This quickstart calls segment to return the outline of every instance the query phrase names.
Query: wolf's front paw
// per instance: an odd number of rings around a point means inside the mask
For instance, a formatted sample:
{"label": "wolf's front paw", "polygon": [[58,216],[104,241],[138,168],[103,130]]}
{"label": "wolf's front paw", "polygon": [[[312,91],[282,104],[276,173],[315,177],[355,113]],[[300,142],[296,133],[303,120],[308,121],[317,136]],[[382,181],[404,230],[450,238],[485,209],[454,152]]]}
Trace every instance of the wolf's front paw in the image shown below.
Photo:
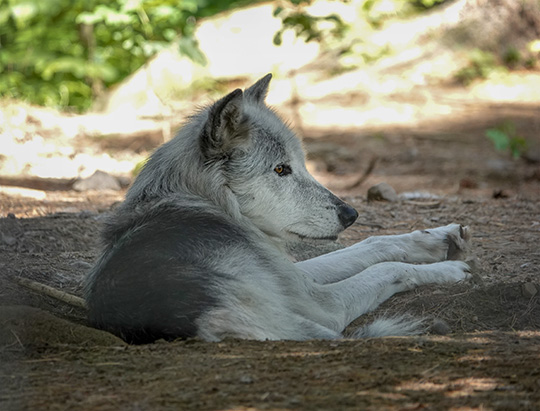
{"label": "wolf's front paw", "polygon": [[471,278],[471,270],[470,266],[466,263],[462,261],[445,261],[436,264],[440,266],[440,282],[453,283],[469,279]]}
{"label": "wolf's front paw", "polygon": [[448,233],[446,239],[448,242],[448,249],[446,259],[449,260],[462,260],[465,258],[470,246],[470,240],[471,236],[470,232],[469,227],[456,224],[452,224],[446,227],[451,227],[451,229]]}
{"label": "wolf's front paw", "polygon": [[446,226],[414,232],[416,244],[422,248],[425,253],[428,253],[431,258],[427,258],[425,262],[451,260],[464,260],[469,247],[470,233],[469,228],[458,224],[451,224]]}
{"label": "wolf's front paw", "polygon": [[[428,264],[412,264],[403,281],[407,285],[407,289],[411,289],[419,285],[432,284],[456,283],[471,278],[471,269],[467,263],[460,261],[444,261]],[[408,275],[411,273],[415,273],[412,275]]]}
{"label": "wolf's front paw", "polygon": [[467,263],[460,261],[444,261],[435,263],[422,265],[416,265],[417,273],[418,277],[414,278],[418,285],[425,284],[430,284],[437,283],[441,284],[446,283],[454,283],[471,278],[471,269]]}

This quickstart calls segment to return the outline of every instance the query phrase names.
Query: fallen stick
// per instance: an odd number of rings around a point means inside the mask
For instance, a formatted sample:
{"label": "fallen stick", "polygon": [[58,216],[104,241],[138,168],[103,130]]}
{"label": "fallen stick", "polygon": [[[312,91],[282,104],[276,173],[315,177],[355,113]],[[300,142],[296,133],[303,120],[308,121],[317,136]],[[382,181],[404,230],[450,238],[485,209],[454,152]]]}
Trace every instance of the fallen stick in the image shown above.
{"label": "fallen stick", "polygon": [[19,277],[13,277],[13,280],[18,284],[34,291],[38,293],[55,299],[75,307],[86,309],[87,307],[86,303],[84,299],[79,297],[59,290],[44,284],[33,281],[25,278]]}
{"label": "fallen stick", "polygon": [[349,190],[355,188],[359,186],[367,179],[374,169],[379,158],[378,156],[373,156],[370,160],[368,166],[364,172],[357,180],[343,188]]}

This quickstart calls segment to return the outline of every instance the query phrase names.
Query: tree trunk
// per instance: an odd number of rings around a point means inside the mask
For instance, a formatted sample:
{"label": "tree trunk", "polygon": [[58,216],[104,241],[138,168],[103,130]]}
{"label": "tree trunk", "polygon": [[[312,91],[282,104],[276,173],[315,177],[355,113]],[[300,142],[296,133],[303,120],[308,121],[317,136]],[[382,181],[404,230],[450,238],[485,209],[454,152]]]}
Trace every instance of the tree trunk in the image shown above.
{"label": "tree trunk", "polygon": [[[87,59],[89,63],[95,63],[95,55],[96,43],[94,33],[94,24],[86,24],[84,23],[79,25],[79,35],[81,42],[87,53]],[[104,93],[105,87],[102,80],[93,76],[92,78],[87,78],[86,80],[91,86],[93,96],[93,100]]]}

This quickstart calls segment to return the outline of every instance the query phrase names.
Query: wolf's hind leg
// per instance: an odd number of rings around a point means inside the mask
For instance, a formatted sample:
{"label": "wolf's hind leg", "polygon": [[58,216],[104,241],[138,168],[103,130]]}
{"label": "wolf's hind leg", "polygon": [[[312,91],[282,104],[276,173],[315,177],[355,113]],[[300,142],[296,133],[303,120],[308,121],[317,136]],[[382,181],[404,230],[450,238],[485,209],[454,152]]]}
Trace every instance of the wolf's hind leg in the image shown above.
{"label": "wolf's hind leg", "polygon": [[207,341],[219,341],[225,338],[234,338],[258,340],[298,340],[321,339],[336,339],[342,337],[340,330],[333,330],[302,315],[286,310],[282,310],[278,307],[250,307],[251,309],[241,306],[232,306],[219,308],[209,311],[198,320],[198,331],[197,336]]}

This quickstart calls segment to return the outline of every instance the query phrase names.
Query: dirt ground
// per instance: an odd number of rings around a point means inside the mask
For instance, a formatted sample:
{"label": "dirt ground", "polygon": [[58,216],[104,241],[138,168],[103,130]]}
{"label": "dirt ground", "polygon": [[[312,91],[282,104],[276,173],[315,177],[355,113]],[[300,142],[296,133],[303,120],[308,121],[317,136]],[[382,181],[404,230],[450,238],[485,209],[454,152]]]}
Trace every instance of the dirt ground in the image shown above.
{"label": "dirt ground", "polygon": [[[0,409],[46,409],[131,410],[144,409],[201,409],[224,410],[273,409],[540,409],[540,275],[540,159],[534,157],[534,148],[540,143],[540,105],[497,105],[468,108],[452,121],[434,121],[409,128],[360,129],[335,135],[315,130],[304,130],[309,166],[317,178],[360,210],[359,220],[339,239],[345,246],[373,235],[395,234],[457,222],[469,226],[473,234],[472,264],[475,268],[474,280],[459,285],[425,287],[393,297],[374,313],[357,321],[368,321],[374,316],[406,312],[427,317],[433,324],[431,333],[420,337],[306,342],[260,342],[228,340],[216,344],[193,340],[130,347],[108,334],[85,327],[84,311],[18,285],[16,278],[28,278],[75,295],[81,295],[81,280],[98,253],[99,222],[115,202],[121,201],[124,192],[74,192],[61,185],[43,185],[40,191],[5,186],[0,193]],[[511,121],[533,148],[529,161],[496,152],[484,132],[505,120]],[[391,184],[401,196],[399,202],[367,202],[366,188],[381,181]],[[363,183],[350,189],[372,161],[376,166]]]}

